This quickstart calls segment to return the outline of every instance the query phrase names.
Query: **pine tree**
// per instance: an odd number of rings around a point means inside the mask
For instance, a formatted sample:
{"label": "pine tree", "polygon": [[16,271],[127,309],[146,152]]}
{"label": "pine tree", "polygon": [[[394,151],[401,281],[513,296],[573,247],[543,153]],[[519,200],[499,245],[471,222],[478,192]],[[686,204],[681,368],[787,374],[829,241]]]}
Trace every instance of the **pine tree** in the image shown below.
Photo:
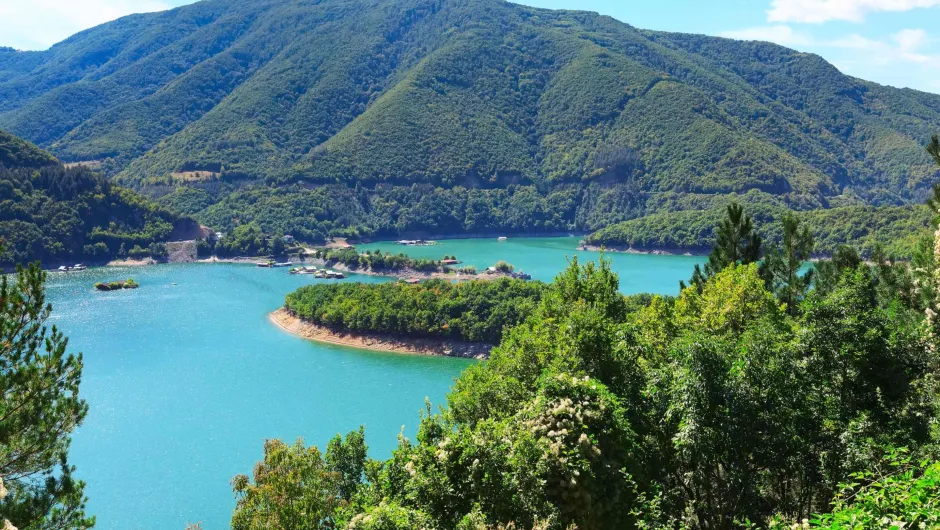
{"label": "pine tree", "polygon": [[[752,218],[745,214],[743,207],[735,203],[728,204],[725,218],[716,230],[716,243],[711,252],[707,263],[702,267],[696,265],[690,283],[700,290],[705,282],[712,276],[731,265],[755,263],[760,260],[762,241],[759,235],[755,232]],[[680,286],[686,287],[683,281]]]}
{"label": "pine tree", "polygon": [[940,136],[934,135],[930,143],[928,144],[927,149],[928,153],[932,155],[939,167],[940,165]]}
{"label": "pine tree", "polygon": [[46,304],[44,291],[45,275],[37,263],[25,268],[19,267],[15,276],[0,278],[0,477],[5,495],[0,504],[0,522],[21,529],[64,529],[83,530],[94,526],[94,518],[85,516],[84,484],[71,476],[74,470],[67,460],[71,432],[80,425],[87,413],[87,404],[78,396],[82,369],[82,356],[67,353],[68,339],[53,326],[50,331],[46,326],[52,307]]}
{"label": "pine tree", "polygon": [[769,289],[774,292],[779,300],[787,305],[787,311],[791,314],[796,314],[798,303],[805,295],[812,284],[815,272],[811,269],[801,274],[802,267],[810,257],[814,248],[814,238],[807,227],[800,227],[799,221],[796,216],[789,212],[782,219],[783,236],[781,245],[774,247],[768,254],[763,270]]}

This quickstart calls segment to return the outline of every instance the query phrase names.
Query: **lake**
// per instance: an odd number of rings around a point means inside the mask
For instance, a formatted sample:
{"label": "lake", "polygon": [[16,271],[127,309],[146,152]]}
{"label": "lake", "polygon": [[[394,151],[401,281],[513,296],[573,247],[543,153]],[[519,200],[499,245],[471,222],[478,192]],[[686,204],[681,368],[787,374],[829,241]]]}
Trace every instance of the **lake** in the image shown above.
{"label": "lake", "polygon": [[[235,474],[250,473],[266,438],[303,439],[322,448],[331,437],[365,425],[372,457],[389,457],[401,429],[412,435],[426,398],[440,405],[453,381],[473,361],[371,352],[314,343],[284,333],[267,321],[267,314],[282,305],[284,295],[302,285],[323,281],[307,276],[290,276],[285,269],[261,269],[245,264],[180,264],[136,268],[99,268],[77,273],[49,273],[48,299],[54,305],[53,322],[70,337],[70,350],[84,352],[82,394],[90,406],[89,417],[74,437],[69,461],[78,467],[76,475],[87,482],[88,511],[98,517],[97,529],[183,530],[187,522],[202,522],[205,530],[226,529],[235,501],[228,482]],[[484,269],[502,258],[541,280],[549,280],[566,265],[565,255],[596,259],[597,253],[574,251],[578,238],[519,239],[498,243],[494,240],[452,240],[433,247],[404,247],[381,243],[367,246],[438,258],[447,253]],[[699,258],[611,254],[615,269],[620,272],[624,292],[678,293],[678,281],[688,277]],[[102,293],[92,290],[94,282],[130,278],[142,284],[139,290]],[[378,282],[386,279],[355,275],[346,281]]]}
{"label": "lake", "polygon": [[[566,267],[569,259],[575,256],[582,262],[599,260],[600,252],[576,250],[581,237],[549,237],[543,238],[512,238],[500,243],[496,238],[482,239],[457,239],[437,241],[435,245],[408,247],[392,242],[380,242],[357,246],[363,250],[378,250],[396,253],[402,252],[416,258],[441,259],[445,255],[455,256],[465,266],[472,265],[481,271],[494,265],[500,259],[513,265],[516,271],[528,273],[536,280],[551,282],[557,274]],[[688,280],[695,264],[704,262],[704,258],[689,256],[666,256],[607,252],[605,258],[611,260],[613,269],[620,273],[621,291],[628,295],[644,292],[678,295],[680,280]]]}

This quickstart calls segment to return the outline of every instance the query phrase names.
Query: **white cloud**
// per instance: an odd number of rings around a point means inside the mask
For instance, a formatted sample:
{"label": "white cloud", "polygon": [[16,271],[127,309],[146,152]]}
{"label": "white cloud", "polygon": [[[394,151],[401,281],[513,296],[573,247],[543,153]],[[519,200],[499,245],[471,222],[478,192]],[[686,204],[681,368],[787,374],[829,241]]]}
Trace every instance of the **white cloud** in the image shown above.
{"label": "white cloud", "polygon": [[851,49],[863,53],[866,60],[876,64],[882,65],[896,62],[917,63],[925,65],[936,64],[939,58],[926,54],[922,50],[930,40],[923,29],[907,29],[899,32],[892,36],[891,41],[874,40],[855,34],[824,43],[823,45],[835,48]]}
{"label": "white cloud", "polygon": [[743,40],[750,40],[771,42],[785,46],[807,46],[813,43],[812,37],[808,34],[796,31],[791,27],[787,25],[775,25],[771,26],[764,26],[742,29],[743,30],[728,31],[721,33],[721,37]]}
{"label": "white cloud", "polygon": [[[925,66],[940,65],[940,56],[927,54],[924,50],[930,43],[930,38],[924,29],[905,29],[891,36],[889,40],[875,40],[854,33],[840,38],[825,40],[814,38],[811,34],[798,31],[787,25],[772,25],[723,32],[721,36],[735,39],[773,42],[784,46],[802,48],[855,50],[859,56],[850,62],[854,64],[869,63],[879,65],[895,63],[915,63]],[[848,64],[843,57],[843,64]]]}
{"label": "white cloud", "polygon": [[931,7],[940,5],[940,0],[773,0],[768,15],[768,21],[773,22],[819,23],[835,20],[862,22],[868,13],[889,11],[898,12],[908,11],[913,9]]}
{"label": "white cloud", "polygon": [[0,0],[0,46],[10,46],[21,49],[45,49],[79,31],[134,13],[158,11],[169,9],[169,5],[162,0]]}

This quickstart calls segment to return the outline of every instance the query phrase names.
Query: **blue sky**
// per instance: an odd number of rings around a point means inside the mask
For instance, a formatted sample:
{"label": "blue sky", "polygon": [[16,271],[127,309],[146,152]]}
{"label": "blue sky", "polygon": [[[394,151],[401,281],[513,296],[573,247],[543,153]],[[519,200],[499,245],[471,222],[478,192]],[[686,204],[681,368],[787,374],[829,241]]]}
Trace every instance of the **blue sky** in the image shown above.
{"label": "blue sky", "polygon": [[[556,0],[520,0],[525,4],[546,8],[587,10],[600,12],[640,28],[697,33],[746,39],[767,40],[808,52],[818,53],[848,74],[885,84],[940,93],[940,0]],[[133,12],[154,11],[191,3],[190,0],[0,0],[0,44],[21,49],[43,49],[75,32]]]}

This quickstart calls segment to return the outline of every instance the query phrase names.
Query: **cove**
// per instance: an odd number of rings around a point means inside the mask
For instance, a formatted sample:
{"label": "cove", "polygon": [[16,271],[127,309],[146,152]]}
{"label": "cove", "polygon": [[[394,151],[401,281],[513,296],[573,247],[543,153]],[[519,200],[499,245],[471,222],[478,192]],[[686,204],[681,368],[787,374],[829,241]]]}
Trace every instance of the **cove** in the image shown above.
{"label": "cove", "polygon": [[[186,522],[202,522],[205,530],[226,529],[235,502],[228,482],[235,474],[250,473],[266,438],[297,439],[323,447],[331,437],[365,425],[371,457],[388,458],[404,425],[406,436],[413,434],[426,398],[440,405],[453,381],[472,361],[450,358],[387,354],[319,344],[296,338],[270,324],[268,314],[282,305],[284,296],[297,287],[321,281],[308,276],[290,276],[285,269],[261,269],[245,264],[189,264],[131,268],[100,268],[78,273],[49,273],[48,301],[54,305],[52,321],[70,338],[70,351],[84,353],[83,397],[89,402],[89,416],[74,436],[69,462],[77,466],[76,476],[87,482],[88,512],[97,516],[99,529],[184,529]],[[503,259],[547,282],[565,267],[565,256],[574,255],[577,238],[446,241],[435,247],[404,248],[384,243],[390,250],[457,255],[466,262],[482,268]],[[688,277],[697,258],[609,254],[627,292],[678,293],[678,281]],[[134,277],[142,286],[134,291],[95,292],[93,283]],[[346,281],[379,282],[384,278],[353,276]],[[580,258],[596,259],[597,253],[577,252]]]}

